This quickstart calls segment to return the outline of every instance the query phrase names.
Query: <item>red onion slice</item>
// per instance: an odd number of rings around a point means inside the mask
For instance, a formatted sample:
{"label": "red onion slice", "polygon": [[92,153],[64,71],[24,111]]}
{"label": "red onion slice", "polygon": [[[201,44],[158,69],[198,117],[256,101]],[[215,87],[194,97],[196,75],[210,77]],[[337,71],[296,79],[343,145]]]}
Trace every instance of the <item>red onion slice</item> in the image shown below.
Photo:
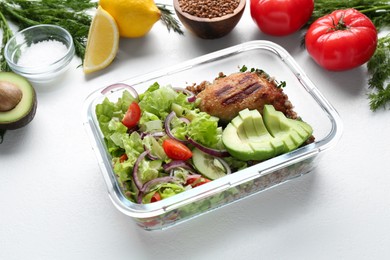
{"label": "red onion slice", "polygon": [[139,191],[140,190],[143,188],[143,185],[139,179],[138,174],[139,165],[144,158],[149,152],[150,151],[144,151],[144,152],[140,154],[140,155],[137,159],[134,165],[133,170],[133,174],[132,172],[133,178],[133,180],[135,184]]}
{"label": "red onion slice", "polygon": [[109,92],[113,91],[115,89],[120,88],[124,88],[128,89],[133,97],[137,100],[139,99],[139,95],[137,91],[131,86],[124,83],[115,83],[117,84],[113,84],[103,89],[101,92],[104,95],[108,93]]}
{"label": "red onion slice", "polygon": [[191,103],[196,101],[196,97],[195,94],[187,89],[179,88],[175,88],[174,87],[175,91],[180,92],[182,92],[187,95],[187,101]]}
{"label": "red onion slice", "polygon": [[151,136],[157,139],[164,136],[165,134],[166,136],[165,132],[161,131],[157,131],[159,132],[142,132],[140,133],[141,139],[143,139],[147,136]]}
{"label": "red onion slice", "polygon": [[171,171],[172,170],[176,168],[182,168],[187,170],[191,173],[196,173],[196,172],[192,166],[192,165],[185,161],[179,160],[175,160],[163,165],[163,168],[165,172],[170,173]]}
{"label": "red onion slice", "polygon": [[137,199],[137,201],[140,205],[142,203],[142,199],[144,195],[144,194],[148,193],[153,186],[163,183],[168,183],[177,181],[178,179],[174,177],[168,176],[164,176],[166,177],[162,177],[154,179],[153,179],[144,184],[141,190],[139,191]]}
{"label": "red onion slice", "polygon": [[227,150],[220,150],[207,147],[199,143],[192,139],[193,138],[188,137],[187,140],[196,147],[200,150],[210,155],[217,157],[226,157],[230,156],[230,155]]}
{"label": "red onion slice", "polygon": [[144,149],[147,153],[147,155],[146,155],[150,160],[155,161],[153,160],[157,160],[160,159],[156,156],[152,154],[151,155],[151,150],[147,147],[145,146],[147,145],[142,146],[144,147]]}
{"label": "red onion slice", "polygon": [[[164,122],[164,126],[166,133],[170,138],[180,142],[183,143],[187,143],[187,141],[186,140],[182,140],[174,136],[174,135],[171,130],[170,124],[172,120],[176,115],[174,111],[172,111],[166,118]],[[183,120],[183,122],[187,123],[187,122]]]}

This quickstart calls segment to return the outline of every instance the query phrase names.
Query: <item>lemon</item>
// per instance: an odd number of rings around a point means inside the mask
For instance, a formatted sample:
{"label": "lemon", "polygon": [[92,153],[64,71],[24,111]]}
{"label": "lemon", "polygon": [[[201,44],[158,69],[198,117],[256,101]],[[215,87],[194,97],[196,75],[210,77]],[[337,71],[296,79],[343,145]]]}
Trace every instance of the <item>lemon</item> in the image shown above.
{"label": "lemon", "polygon": [[155,23],[159,20],[161,16],[161,12],[155,4],[153,0],[100,0],[99,5],[110,14],[115,20],[118,26],[119,30],[120,36],[130,38],[134,38],[141,37],[147,34]]}
{"label": "lemon", "polygon": [[99,6],[93,18],[89,31],[84,60],[83,65],[83,70],[86,74],[100,70],[108,66],[113,60],[115,58],[118,51],[119,41],[119,33],[117,25],[113,17],[101,7]]}

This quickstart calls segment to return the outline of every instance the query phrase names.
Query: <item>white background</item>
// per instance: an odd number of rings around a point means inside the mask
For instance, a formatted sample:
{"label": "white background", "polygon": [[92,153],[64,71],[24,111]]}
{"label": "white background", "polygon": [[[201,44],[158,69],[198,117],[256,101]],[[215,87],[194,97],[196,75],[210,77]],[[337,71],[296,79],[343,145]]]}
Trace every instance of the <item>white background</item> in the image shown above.
{"label": "white background", "polygon": [[[205,40],[197,38],[186,31],[185,37],[168,31],[158,22],[146,37],[137,39],[122,39],[116,60],[110,67],[90,76],[83,75],[79,58],[74,58],[70,68],[63,78],[51,86],[35,86],[38,98],[38,107],[35,119],[25,128],[7,132],[4,141],[0,146],[0,259],[247,259],[390,259],[390,138],[390,110],[370,111],[368,101],[367,71],[365,66],[344,72],[328,72],[316,65],[300,46],[301,32],[285,37],[272,37],[262,34],[251,19],[248,2],[244,15],[238,25],[229,35],[217,40]],[[274,41],[288,50],[322,93],[337,109],[344,123],[344,131],[340,142],[333,148],[324,152],[317,167],[312,173],[273,189],[166,230],[149,232],[141,229],[128,217],[119,212],[110,201],[93,151],[82,123],[83,103],[88,94],[106,85],[171,65],[236,44],[259,39]]]}

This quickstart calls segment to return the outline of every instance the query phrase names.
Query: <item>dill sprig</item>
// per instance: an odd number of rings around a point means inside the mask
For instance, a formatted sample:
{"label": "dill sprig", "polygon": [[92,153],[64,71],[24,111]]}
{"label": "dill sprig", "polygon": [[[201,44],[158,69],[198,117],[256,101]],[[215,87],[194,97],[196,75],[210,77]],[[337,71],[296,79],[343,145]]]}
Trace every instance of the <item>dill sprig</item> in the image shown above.
{"label": "dill sprig", "polygon": [[370,100],[370,107],[372,111],[376,111],[380,107],[386,108],[386,105],[390,103],[390,33],[386,36],[382,37],[378,40],[377,48],[374,54],[367,64],[367,68],[370,75],[369,82],[368,80],[369,86],[373,91],[368,95]]}
{"label": "dill sprig", "polygon": [[[0,0],[0,12],[5,20],[2,20],[1,27],[4,33],[9,28],[5,19],[8,19],[16,24],[20,30],[34,25],[43,24],[53,24],[58,25],[68,30],[71,35],[72,35],[75,47],[76,55],[83,59],[85,52],[86,43],[90,26],[92,19],[91,15],[87,14],[88,10],[97,6],[97,3],[91,2],[91,0]],[[2,71],[3,69],[3,60],[2,63]],[[5,67],[4,67],[4,69],[10,69]],[[3,42],[5,40],[3,36]]]}
{"label": "dill sprig", "polygon": [[[0,71],[11,71],[11,70],[6,61],[4,57],[4,48],[9,39],[12,38],[13,34],[13,32],[10,28],[6,19],[0,11],[0,29],[1,29],[3,33],[2,37],[2,41],[0,47]],[[0,132],[0,137],[2,136]],[[0,144],[1,142],[1,140],[3,139],[0,139]]]}
{"label": "dill sprig", "polygon": [[163,4],[156,3],[156,5],[160,11],[161,12],[161,16],[160,21],[167,27],[168,31],[172,30],[177,33],[181,35],[185,34],[184,33],[181,29],[181,26],[179,22],[173,15],[173,11],[167,8],[167,5]]}

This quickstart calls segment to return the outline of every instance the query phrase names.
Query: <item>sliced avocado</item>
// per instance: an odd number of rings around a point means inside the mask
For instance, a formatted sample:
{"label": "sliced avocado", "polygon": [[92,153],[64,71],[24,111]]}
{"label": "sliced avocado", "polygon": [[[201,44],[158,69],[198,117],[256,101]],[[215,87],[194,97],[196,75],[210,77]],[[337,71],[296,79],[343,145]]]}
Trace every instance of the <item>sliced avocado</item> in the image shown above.
{"label": "sliced avocado", "polygon": [[313,131],[310,125],[302,121],[286,118],[282,112],[276,111],[272,105],[266,105],[264,108],[263,116],[256,110],[245,109],[239,112],[239,115],[234,118],[227,126],[224,130],[222,136],[222,140],[226,148],[231,155],[241,160],[249,161],[250,160],[257,160],[262,161],[273,157],[277,155],[291,151],[299,147],[311,136]]}
{"label": "sliced avocado", "polygon": [[27,79],[12,72],[0,72],[0,129],[10,130],[20,128],[28,124],[34,117],[36,112],[37,104],[36,94],[34,89]]}
{"label": "sliced avocado", "polygon": [[194,166],[202,175],[211,180],[217,179],[226,175],[227,174],[226,170],[222,164],[214,157],[207,154],[196,148],[195,147],[192,151],[192,158]]}
{"label": "sliced avocado", "polygon": [[312,135],[313,131],[312,127],[305,122],[288,118],[281,112],[276,110],[272,105],[265,105],[263,112],[263,117],[265,125],[272,136],[275,138],[282,140],[285,146],[285,151],[283,152],[288,152],[294,150],[300,146]]}
{"label": "sliced avocado", "polygon": [[276,155],[276,151],[279,151],[282,146],[282,144],[276,140],[274,141],[272,137],[267,130],[263,122],[261,114],[256,110],[244,109],[231,121],[224,130],[222,136],[222,140],[226,148],[230,154],[239,159],[247,161],[250,160],[264,160],[272,157]]}

